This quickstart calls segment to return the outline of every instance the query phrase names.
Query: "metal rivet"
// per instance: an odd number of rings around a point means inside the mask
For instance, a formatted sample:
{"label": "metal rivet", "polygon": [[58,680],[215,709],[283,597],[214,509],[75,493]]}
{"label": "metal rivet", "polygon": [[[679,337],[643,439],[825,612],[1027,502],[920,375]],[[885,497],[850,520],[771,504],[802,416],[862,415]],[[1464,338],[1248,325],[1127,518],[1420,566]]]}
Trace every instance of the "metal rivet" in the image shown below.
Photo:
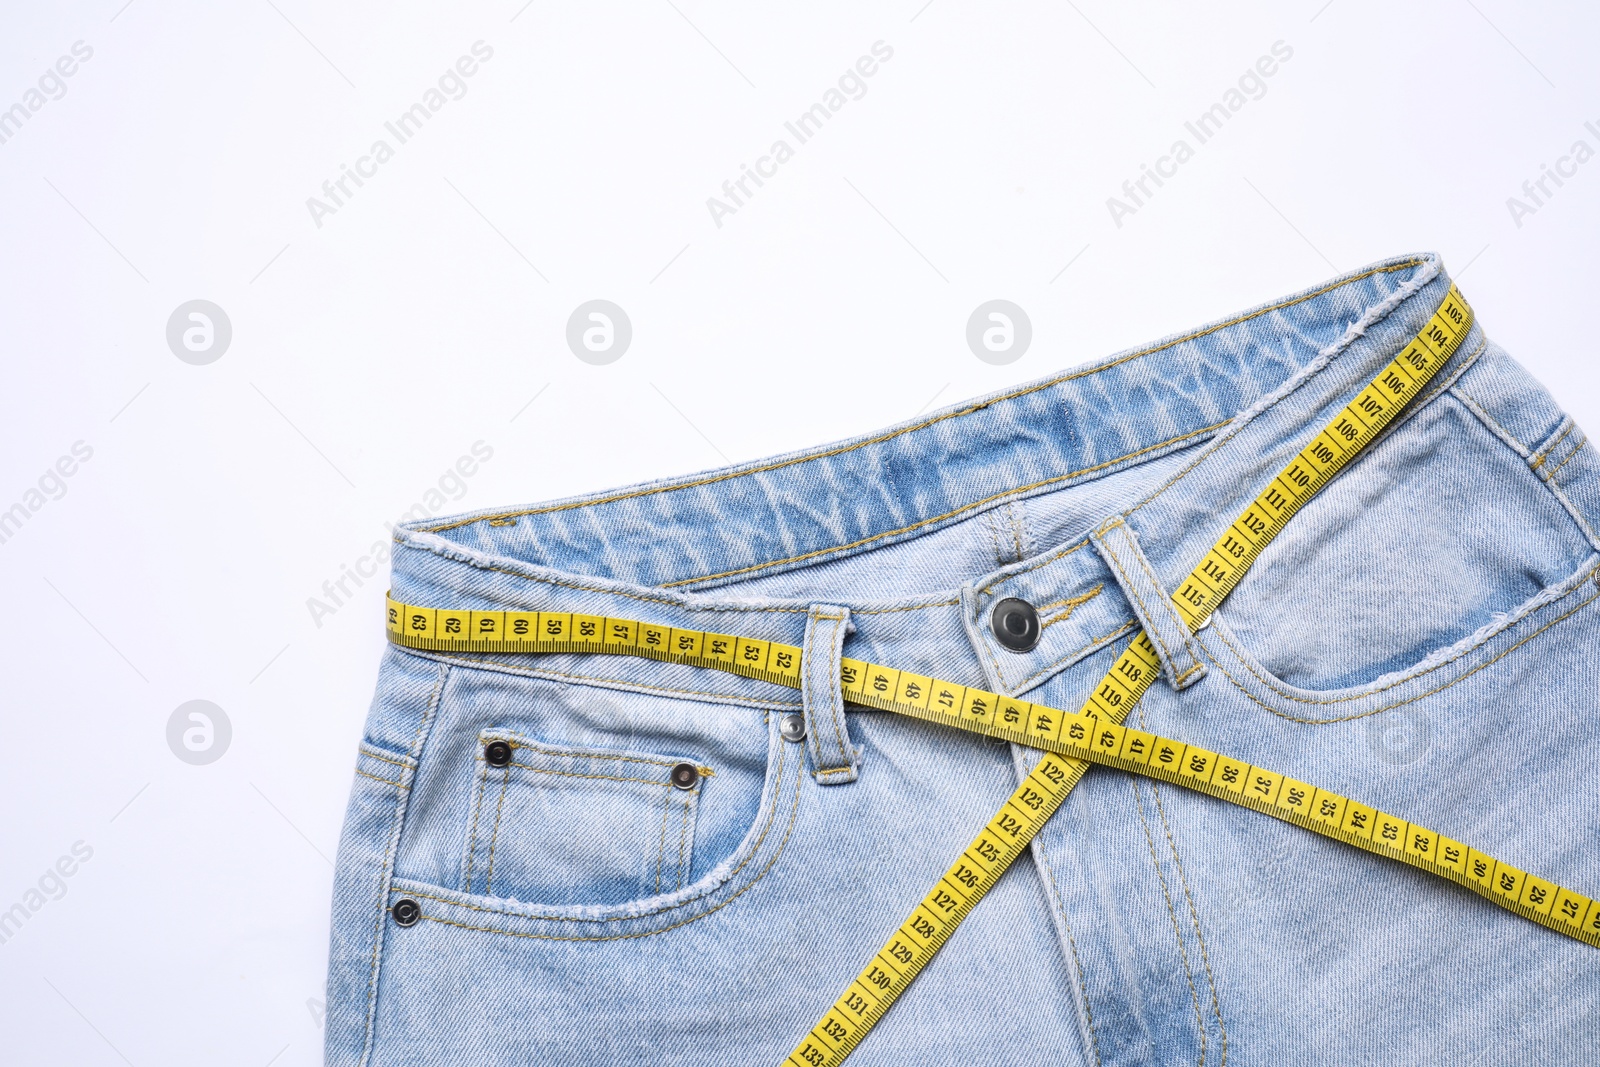
{"label": "metal rivet", "polygon": [[996,604],[991,616],[991,629],[999,643],[1012,652],[1022,653],[1032,650],[1038,642],[1041,631],[1037,612],[1031,604],[1018,598],[1004,598]]}
{"label": "metal rivet", "polygon": [[484,758],[489,765],[497,767],[504,767],[510,764],[512,757],[512,745],[502,740],[488,742],[484,749]]}
{"label": "metal rivet", "polygon": [[695,765],[688,762],[680,762],[672,767],[670,774],[670,779],[673,786],[683,790],[692,790],[700,780],[700,769]]}
{"label": "metal rivet", "polygon": [[786,740],[792,742],[802,741],[806,735],[804,716],[798,713],[783,716],[780,722],[780,734]]}
{"label": "metal rivet", "polygon": [[396,924],[402,927],[412,927],[422,918],[422,911],[420,906],[415,900],[408,898],[402,898],[394,903],[391,909],[392,915]]}

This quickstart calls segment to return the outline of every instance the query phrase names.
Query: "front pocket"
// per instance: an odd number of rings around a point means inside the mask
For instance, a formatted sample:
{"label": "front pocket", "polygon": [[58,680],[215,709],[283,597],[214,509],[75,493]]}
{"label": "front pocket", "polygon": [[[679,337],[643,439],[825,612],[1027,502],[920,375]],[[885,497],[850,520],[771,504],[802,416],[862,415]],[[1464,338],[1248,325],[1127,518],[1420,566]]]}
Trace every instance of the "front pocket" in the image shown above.
{"label": "front pocket", "polygon": [[[627,751],[557,747],[508,730],[485,730],[479,737],[474,793],[461,884],[465,892],[546,904],[615,904],[676,891],[689,881],[699,798],[714,770],[698,760]],[[495,741],[509,746],[510,762],[498,767],[485,756]]]}
{"label": "front pocket", "polygon": [[1521,457],[1488,431],[1460,401],[1446,392],[1417,411],[1312,499],[1266,548],[1217,612],[1246,657],[1287,687],[1310,691],[1357,690],[1408,670],[1503,619],[1586,565],[1593,549],[1564,506]]}

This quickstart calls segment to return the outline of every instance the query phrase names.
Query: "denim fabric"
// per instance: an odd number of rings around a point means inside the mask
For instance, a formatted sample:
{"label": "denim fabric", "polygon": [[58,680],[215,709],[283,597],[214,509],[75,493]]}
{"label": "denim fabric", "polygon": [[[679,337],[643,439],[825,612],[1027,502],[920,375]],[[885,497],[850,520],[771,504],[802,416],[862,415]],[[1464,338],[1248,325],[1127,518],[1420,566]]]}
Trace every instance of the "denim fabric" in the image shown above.
{"label": "denim fabric", "polygon": [[[332,1065],[777,1064],[1017,785],[1038,754],[887,713],[837,707],[816,678],[804,693],[721,673],[620,657],[427,654],[391,648],[384,655],[340,850],[333,913],[326,1056]],[[574,611],[764,637],[1004,691],[1073,710],[1141,623],[1166,626],[1150,595],[1171,590],[1261,487],[1429,319],[1449,285],[1435,256],[1394,259],[1196,331],[851,442],[578,499],[413,524],[397,531],[391,592],[402,602],[469,608]],[[1477,327],[1405,416],[1290,523],[1202,632],[1165,641],[1164,676],[1133,713],[1136,725],[1271,767],[1407,817],[1579,891],[1600,895],[1596,752],[1600,736],[1600,460],[1549,396]],[[1444,882],[1211,798],[1097,768],[850,1060],[855,1065],[1592,1063],[1600,1019],[1600,954]],[[1044,626],[1036,648],[1015,654],[989,632],[990,610],[1006,596],[1034,604]],[[683,760],[708,769],[691,794],[663,783],[662,769]],[[487,767],[483,744],[516,737],[518,767]],[[425,918],[404,929],[385,910],[401,896],[419,901]],[[797,713],[819,737],[786,741],[779,723]]]}

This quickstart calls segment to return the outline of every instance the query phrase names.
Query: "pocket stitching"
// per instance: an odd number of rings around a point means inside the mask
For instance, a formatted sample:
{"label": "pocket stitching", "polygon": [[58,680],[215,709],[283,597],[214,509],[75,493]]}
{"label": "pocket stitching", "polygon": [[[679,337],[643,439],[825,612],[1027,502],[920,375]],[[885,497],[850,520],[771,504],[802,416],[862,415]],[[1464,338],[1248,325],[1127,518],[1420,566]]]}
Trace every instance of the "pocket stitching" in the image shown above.
{"label": "pocket stitching", "polygon": [[[612,753],[604,749],[559,748],[528,740],[525,735],[515,731],[507,730],[485,729],[480,735],[480,741],[505,740],[514,748],[524,748],[547,755],[564,758],[578,757],[642,763],[671,768],[681,761],[658,759]],[[519,764],[527,769],[538,769]],[[653,781],[644,779],[636,779],[640,781]]]}
{"label": "pocket stitching", "polygon": [[414,761],[410,762],[397,758],[391,754],[381,752],[370,745],[363,743],[360,747],[360,754],[368,756],[381,762],[388,763],[409,770],[415,770]]}
{"label": "pocket stitching", "polygon": [[[474,931],[532,939],[559,941],[609,941],[635,939],[668,932],[713,914],[732,903],[762,880],[774,867],[785,851],[797,818],[800,792],[797,781],[790,819],[783,838],[768,864],[755,878],[722,902],[707,910],[660,929],[641,931],[627,934],[589,937],[585,936],[564,936],[482,927],[424,914],[420,917],[430,921]],[[471,907],[475,910],[508,915],[515,914],[453,902],[421,893],[411,893],[412,897],[421,897],[460,907]],[[569,920],[565,921],[598,921],[597,920]],[[600,921],[618,921],[610,919]]]}
{"label": "pocket stitching", "polygon": [[[1437,400],[1452,400],[1469,415],[1498,443],[1512,452],[1528,466],[1530,472],[1576,524],[1580,535],[1593,547],[1600,547],[1589,535],[1586,526],[1566,500],[1553,478],[1555,471],[1539,472],[1538,467],[1552,456],[1554,447],[1577,426],[1568,415],[1563,417],[1568,426],[1537,454],[1531,454],[1461,387],[1460,379],[1475,363],[1488,344],[1486,337],[1464,364],[1454,372],[1449,381],[1429,394],[1423,404],[1406,411],[1401,419],[1386,429],[1380,439],[1386,439],[1398,430],[1401,425],[1420,414],[1422,409]],[[1221,626],[1214,631],[1248,673],[1274,694],[1296,703],[1312,705],[1328,705],[1352,702],[1377,695],[1456,662],[1546,605],[1529,606],[1550,590],[1574,579],[1584,569],[1581,564],[1577,572],[1550,583],[1507,611],[1503,625],[1446,659],[1415,673],[1409,673],[1437,652],[1451,646],[1445,645],[1424,656],[1393,681],[1374,688],[1352,687],[1358,691],[1351,695],[1323,700],[1300,696],[1283,688],[1287,684],[1255,661],[1254,656],[1225,635]],[[1382,709],[1331,719],[1299,719],[1270,708],[1272,712],[1297,721],[1309,723],[1336,722],[1363,717],[1400,706],[1440,691],[1436,689]],[[1581,589],[1583,582],[1579,579],[1572,589],[1549,600],[1548,604],[1558,603]],[[1209,651],[1205,650],[1207,659],[1228,673]],[[1248,693],[1230,674],[1229,679],[1235,686]],[[1556,469],[1572,457],[1570,453]],[[1548,625],[1563,621],[1565,615]],[[1529,636],[1528,640],[1540,633],[1542,629]],[[1195,642],[1205,649],[1204,641]],[[1514,650],[1518,644],[1501,655]]]}
{"label": "pocket stitching", "polygon": [[1568,425],[1551,441],[1546,444],[1538,453],[1528,459],[1529,468],[1536,472],[1551,456],[1558,445],[1577,427],[1568,415],[1565,419]]}
{"label": "pocket stitching", "polygon": [[355,769],[355,773],[360,776],[366,777],[401,790],[406,790],[410,788],[398,780],[393,780],[361,770],[359,767]]}
{"label": "pocket stitching", "polygon": [[[504,768],[489,851],[483,895],[492,895],[492,877],[505,796],[509,788],[510,771],[514,768],[522,771],[566,777],[630,782],[662,787],[668,791],[662,802],[663,816],[656,868],[655,893],[659,896],[667,846],[666,831],[672,810],[672,782],[645,778],[571,772],[538,767],[518,762],[514,758]],[[594,749],[561,749],[528,741],[516,731],[487,729],[480,733],[480,740],[507,740],[514,749],[522,748],[548,756],[639,763],[670,768],[681,762],[618,754]],[[483,795],[486,789],[488,767],[482,756],[480,747],[479,764],[483,766],[468,844],[467,869],[464,892],[472,893],[472,871],[476,850],[476,828]],[[699,782],[686,798],[679,846],[676,889],[683,886],[686,842],[690,839],[689,818],[699,791]],[[714,774],[714,769],[696,764],[705,777]]]}
{"label": "pocket stitching", "polygon": [[[1377,708],[1329,718],[1299,717],[1273,707],[1257,697],[1243,684],[1200,642],[1203,652],[1241,693],[1265,710],[1284,719],[1310,725],[1323,725],[1344,722],[1379,714],[1434,695],[1487,668],[1572,616],[1600,598],[1600,592],[1595,592],[1585,600],[1488,659],[1471,667],[1458,676],[1431,689]],[[1213,631],[1226,644],[1246,670],[1268,689],[1285,699],[1308,705],[1332,705],[1362,700],[1417,679],[1458,661],[1507,631],[1519,620],[1514,620],[1449,658],[1422,671],[1402,677],[1381,687],[1350,696],[1321,700],[1302,697],[1279,689],[1277,685],[1261,676],[1246,654],[1213,627]],[[1549,602],[1556,605],[1592,582],[1586,577],[1571,590]]]}
{"label": "pocket stitching", "polygon": [[[644,778],[595,774],[561,771],[512,762],[506,766],[507,773],[512,768],[528,772],[575,778],[608,780],[639,783],[666,788],[672,788],[671,783]],[[673,764],[662,764],[666,766],[673,766]]]}
{"label": "pocket stitching", "polygon": [[[788,744],[779,749],[778,763],[773,772],[775,783],[772,802],[764,812],[766,823],[744,859],[720,882],[694,897],[635,915],[590,918],[570,916],[533,915],[454,900],[417,890],[407,891],[411,897],[433,900],[453,907],[533,921],[596,923],[634,921],[671,911],[700,899],[732,881],[758,854],[779,813],[777,803],[783,788],[782,774],[788,758]],[[682,922],[661,929],[613,937],[558,937],[477,927],[428,916],[423,917],[469,929],[554,940],[614,940],[645,936],[670,930],[720,909],[746,891],[768,873],[785,849],[797,816],[800,793],[799,779],[797,775],[790,820],[783,839],[768,866],[754,879],[721,904]]]}
{"label": "pocket stitching", "polygon": [[1572,451],[1553,468],[1546,471],[1542,477],[1546,483],[1553,482],[1559,472],[1574,456],[1578,455],[1587,442],[1587,437],[1582,437]]}

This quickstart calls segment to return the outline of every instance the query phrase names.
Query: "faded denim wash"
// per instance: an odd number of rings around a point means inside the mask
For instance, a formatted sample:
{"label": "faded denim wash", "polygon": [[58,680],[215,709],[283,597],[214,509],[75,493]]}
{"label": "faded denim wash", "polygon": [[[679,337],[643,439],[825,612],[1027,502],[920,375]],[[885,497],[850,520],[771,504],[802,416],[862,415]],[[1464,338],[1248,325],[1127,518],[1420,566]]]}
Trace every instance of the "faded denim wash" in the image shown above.
{"label": "faded denim wash", "polygon": [[[1193,332],[856,440],[722,470],[564,501],[413,524],[397,530],[391,591],[397,600],[431,606],[586,612],[804,644],[810,668],[803,693],[707,670],[618,657],[384,653],[338,857],[328,990],[327,1063],[338,1066],[778,1064],[1010,793],[1038,753],[838,701],[834,667],[843,654],[1076,709],[1136,628],[1129,596],[1088,535],[1116,515],[1166,590],[1189,570],[1262,485],[1419,330],[1450,284],[1436,256],[1392,260]],[[1134,724],[1261,764],[1407,817],[1579,891],[1600,895],[1600,537],[1600,457],[1547,394],[1479,326],[1408,413],[1294,519],[1192,644],[1200,670],[1149,690]],[[1589,1064],[1600,1042],[1600,954],[1435,878],[1204,796],[1097,768],[850,1060],[853,1065]],[[1031,652],[1011,653],[988,630],[992,605],[1012,596],[1037,606],[1045,628]],[[692,790],[673,789],[664,776],[680,760],[709,769]],[[386,909],[404,896],[422,904],[423,920],[401,928]],[[517,739],[513,766],[488,766],[485,742]],[[802,714],[806,739],[786,741],[780,723]]]}

